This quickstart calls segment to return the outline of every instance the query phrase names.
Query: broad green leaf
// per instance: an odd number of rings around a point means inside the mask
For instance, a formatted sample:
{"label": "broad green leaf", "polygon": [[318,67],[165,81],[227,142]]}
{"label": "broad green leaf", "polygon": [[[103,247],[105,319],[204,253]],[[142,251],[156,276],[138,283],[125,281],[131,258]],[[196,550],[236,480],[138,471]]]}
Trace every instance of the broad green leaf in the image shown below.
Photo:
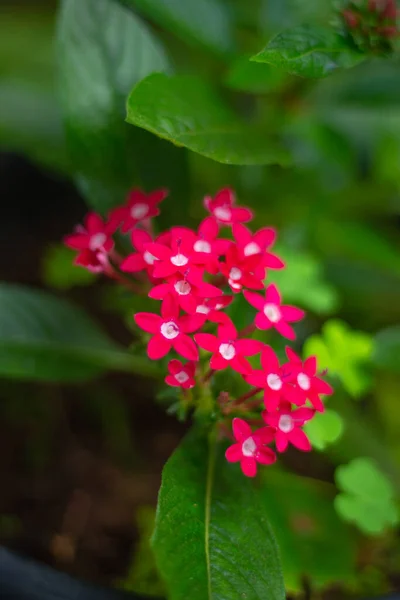
{"label": "broad green leaf", "polygon": [[46,286],[61,290],[67,290],[76,286],[82,286],[89,285],[96,280],[96,275],[88,270],[80,267],[74,264],[74,259],[76,255],[76,251],[72,250],[61,244],[49,247],[45,252],[42,264],[43,280]]}
{"label": "broad green leaf", "polygon": [[250,62],[249,56],[244,56],[235,60],[231,66],[225,77],[224,82],[226,86],[235,90],[251,93],[258,94],[273,92],[280,89],[282,85],[287,79],[286,73],[278,69],[265,64],[259,64],[254,62]]}
{"label": "broad green leaf", "polygon": [[343,421],[339,414],[332,410],[328,409],[323,413],[316,413],[313,419],[307,423],[304,428],[305,431],[310,440],[313,447],[319,450],[324,450],[329,445],[337,441],[341,436],[343,431],[344,425]]}
{"label": "broad green leaf", "polygon": [[314,590],[321,589],[340,580],[349,584],[355,577],[356,546],[348,526],[338,518],[333,505],[333,485],[331,490],[329,485],[280,471],[274,467],[264,470],[262,477],[261,493],[264,509],[276,534],[282,560],[285,586],[288,591],[299,592],[303,591],[303,583],[305,575]]}
{"label": "broad green leaf", "polygon": [[324,278],[322,265],[314,256],[307,252],[298,251],[296,252],[286,247],[277,246],[274,251],[286,262],[288,268],[277,271],[269,271],[268,276],[268,284],[273,282],[277,284],[284,298],[286,303],[292,303],[313,311],[318,314],[328,314],[334,311],[338,305],[338,296],[335,288],[328,283]]}
{"label": "broad green leaf", "polygon": [[366,367],[370,364],[373,350],[373,341],[371,336],[364,332],[351,330],[347,324],[339,320],[330,320],[323,326],[322,335],[313,335],[305,342],[304,351],[305,356],[316,355],[322,368],[328,368],[329,374],[338,376],[347,392],[356,398],[361,396],[369,389],[372,382],[371,377]]}
{"label": "broad green leaf", "polygon": [[251,61],[267,63],[281,68],[292,74],[304,77],[315,78],[322,78],[328,76],[338,69],[349,68],[354,66],[363,60],[364,56],[350,47],[344,38],[331,29],[311,26],[300,26],[285,31],[274,37],[260,53],[252,57]]}
{"label": "broad green leaf", "polygon": [[158,567],[167,584],[170,600],[236,600],[242,597],[248,600],[284,600],[285,596],[277,545],[268,523],[268,516],[251,481],[241,475],[238,465],[229,465],[224,458],[224,450],[216,441],[214,435],[209,436],[193,429],[172,456],[164,468],[158,504],[153,545]]}
{"label": "broad green leaf", "polygon": [[228,4],[221,0],[197,0],[193,2],[177,0],[119,0],[122,4],[131,7],[187,43],[202,46],[221,55],[232,52],[234,47],[232,14]]}
{"label": "broad green leaf", "polygon": [[150,189],[161,185],[174,188],[178,183],[177,172],[185,181],[186,159],[184,154],[140,130],[130,127],[124,122],[126,98],[133,85],[153,71],[164,71],[169,69],[168,61],[163,49],[142,21],[130,11],[112,0],[63,0],[59,25],[58,44],[60,59],[60,87],[65,120],[67,140],[77,182],[81,190],[94,208],[104,211],[124,201],[127,190],[135,183],[141,183]]}
{"label": "broad green leaf", "polygon": [[399,521],[399,514],[394,501],[394,491],[390,481],[378,468],[370,458],[358,458],[345,465],[338,467],[335,473],[336,483],[342,492],[335,499],[335,507],[340,516],[346,520],[355,524],[366,534],[377,535],[384,531],[387,527],[396,525]]}
{"label": "broad green leaf", "polygon": [[80,381],[96,376],[108,369],[137,370],[144,374],[151,373],[151,367],[145,359],[141,360],[130,355],[106,336],[88,316],[79,309],[58,298],[41,291],[3,283],[0,288],[0,376],[13,378],[49,381]]}
{"label": "broad green leaf", "polygon": [[193,151],[223,163],[232,164],[276,164],[287,165],[289,161],[288,153],[280,144],[259,128],[255,128],[240,120],[222,100],[210,85],[197,76],[178,76],[168,77],[162,73],[151,75],[139,83],[132,91],[128,100],[127,122],[143,128],[180,146],[184,146]]}
{"label": "broad green leaf", "polygon": [[381,331],[376,335],[374,343],[374,351],[372,359],[375,365],[383,369],[397,373],[400,373],[400,326],[395,326],[388,328]]}

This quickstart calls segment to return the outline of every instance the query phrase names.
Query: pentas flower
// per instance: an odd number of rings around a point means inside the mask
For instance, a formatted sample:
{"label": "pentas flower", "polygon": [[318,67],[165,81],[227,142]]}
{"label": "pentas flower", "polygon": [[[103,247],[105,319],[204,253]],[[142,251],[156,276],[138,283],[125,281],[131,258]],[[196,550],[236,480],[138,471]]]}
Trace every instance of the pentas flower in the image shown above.
{"label": "pentas flower", "polygon": [[234,370],[240,373],[247,373],[251,371],[251,365],[244,357],[253,356],[259,353],[265,344],[257,340],[245,339],[238,339],[238,333],[232,322],[230,321],[220,325],[218,328],[218,336],[206,333],[197,333],[194,338],[197,344],[202,348],[213,353],[210,362],[211,369],[216,370],[222,370],[229,366]]}
{"label": "pentas flower", "polygon": [[74,261],[75,264],[81,266],[85,268],[93,273],[106,273],[109,269],[108,254],[101,252],[95,252],[88,249],[82,249],[77,255]]}
{"label": "pentas flower", "polygon": [[273,283],[267,287],[265,297],[263,297],[258,294],[247,291],[244,291],[244,295],[247,301],[260,312],[256,315],[255,322],[256,327],[261,330],[267,330],[273,327],[283,336],[291,340],[295,339],[296,335],[289,323],[299,321],[305,316],[305,312],[295,306],[281,305],[281,298],[277,288]]}
{"label": "pentas flower", "polygon": [[95,263],[94,256],[99,253],[107,254],[114,248],[114,242],[112,236],[116,229],[115,224],[109,221],[104,221],[101,216],[93,212],[87,215],[84,222],[84,226],[77,226],[74,233],[65,236],[64,241],[65,245],[73,249],[84,253],[84,257],[77,257],[78,264]]}
{"label": "pentas flower", "polygon": [[157,285],[149,292],[149,297],[158,300],[163,300],[168,293],[174,296],[182,309],[191,314],[195,313],[200,299],[213,298],[222,296],[222,292],[220,288],[200,280],[194,283],[187,277],[181,274],[177,274],[168,279],[168,282]]}
{"label": "pentas flower", "polygon": [[118,208],[111,212],[110,217],[111,221],[117,226],[122,224],[121,229],[122,233],[127,233],[132,229],[140,222],[159,215],[159,211],[158,204],[168,195],[168,191],[165,189],[156,190],[148,194],[138,189],[133,189],[128,195],[126,205]]}
{"label": "pentas flower", "polygon": [[145,247],[152,242],[152,238],[150,234],[144,230],[140,229],[133,229],[131,236],[132,245],[138,252],[130,255],[121,263],[120,268],[122,271],[132,273],[140,272],[146,270],[151,278],[152,277],[154,266],[154,262],[158,259],[149,252]]}
{"label": "pentas flower", "polygon": [[233,296],[225,296],[220,296],[216,298],[209,298],[205,300],[199,299],[193,312],[197,314],[204,315],[205,321],[210,321],[214,323],[230,323],[231,320],[227,314],[221,311],[231,304],[234,298]]}
{"label": "pentas flower", "polygon": [[179,306],[174,297],[168,295],[162,303],[161,312],[161,316],[153,313],[136,313],[134,317],[136,324],[145,331],[153,335],[148,344],[147,351],[149,358],[153,360],[157,360],[165,356],[172,348],[179,354],[185,358],[192,361],[197,361],[199,358],[198,350],[193,340],[187,334],[192,333],[202,326],[204,319],[198,315],[191,315],[179,316]]}
{"label": "pentas flower", "polygon": [[231,240],[217,239],[219,230],[218,225],[213,217],[208,217],[202,221],[198,229],[197,236],[193,245],[193,249],[192,260],[194,264],[203,265],[205,269],[208,273],[215,274],[219,272],[219,263],[218,258],[226,253],[231,243]]}
{"label": "pentas flower", "polygon": [[265,427],[252,432],[251,427],[243,420],[239,418],[234,418],[232,424],[233,432],[236,442],[227,449],[225,454],[226,458],[229,462],[239,462],[243,473],[249,477],[255,477],[257,472],[257,463],[265,465],[273,464],[276,460],[276,455],[271,448],[266,446],[273,441],[275,437],[275,430],[269,427]]}
{"label": "pentas flower", "polygon": [[[274,243],[276,238],[276,231],[271,228],[264,228],[253,234],[248,228],[241,224],[234,224],[232,228],[233,235],[236,241],[239,254],[246,258],[252,256],[258,256],[260,260],[258,268],[282,269],[285,265],[281,259],[268,251]],[[265,272],[261,271],[261,278],[265,279]]]}
{"label": "pentas flower", "polygon": [[313,418],[314,414],[314,410],[309,408],[301,408],[293,410],[291,406],[290,402],[282,402],[279,408],[276,412],[271,412],[263,411],[262,416],[266,424],[276,429],[275,443],[278,452],[284,452],[290,444],[303,451],[311,451],[311,444],[308,438],[302,429],[305,422]]}
{"label": "pentas flower", "polygon": [[245,207],[239,207],[235,206],[235,193],[229,188],[224,188],[216,194],[215,199],[207,195],[204,199],[204,203],[205,207],[215,219],[218,224],[225,226],[229,226],[235,223],[244,223],[252,220],[253,214],[251,210]]}
{"label": "pentas flower", "polygon": [[195,268],[193,260],[194,251],[193,247],[196,241],[196,236],[194,232],[187,228],[181,227],[175,227],[171,229],[170,241],[169,245],[158,242],[151,243],[146,246],[146,250],[158,259],[157,263],[154,266],[153,276],[157,278],[166,278],[178,273],[185,274],[190,269],[193,278],[197,268],[197,280],[201,277],[202,271],[200,267]]}
{"label": "pentas flower", "polygon": [[220,265],[221,273],[227,277],[229,286],[234,293],[239,293],[244,287],[252,289],[260,290],[264,288],[262,278],[258,277],[254,274],[254,270],[259,266],[259,258],[256,256],[245,258],[241,257],[239,250],[233,243],[229,248],[226,254],[226,261]]}
{"label": "pentas flower", "polygon": [[195,379],[194,379],[196,367],[196,362],[188,362],[185,364],[178,360],[174,359],[168,362],[168,367],[169,375],[166,376],[165,381],[168,385],[175,387],[180,387],[184,389],[192,389],[195,385]]}
{"label": "pentas flower", "polygon": [[309,357],[303,362],[301,359],[291,348],[287,347],[285,351],[290,362],[289,369],[292,374],[292,380],[294,385],[288,399],[293,403],[299,406],[304,405],[308,399],[317,411],[322,412],[326,409],[320,398],[320,395],[329,395],[333,394],[333,388],[326,382],[316,376],[317,372],[317,368],[316,357]]}
{"label": "pentas flower", "polygon": [[261,370],[253,370],[245,376],[246,381],[252,385],[264,389],[264,403],[267,410],[272,411],[276,410],[281,400],[284,399],[288,400],[292,392],[290,385],[292,375],[286,366],[280,366],[278,358],[273,350],[270,346],[265,345],[261,354]]}

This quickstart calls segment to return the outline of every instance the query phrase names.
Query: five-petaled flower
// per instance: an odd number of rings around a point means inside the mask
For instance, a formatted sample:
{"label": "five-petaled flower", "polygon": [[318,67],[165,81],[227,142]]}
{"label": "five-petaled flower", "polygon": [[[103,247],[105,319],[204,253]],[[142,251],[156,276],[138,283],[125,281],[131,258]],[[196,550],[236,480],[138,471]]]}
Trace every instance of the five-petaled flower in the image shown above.
{"label": "five-petaled flower", "polygon": [[289,323],[300,321],[304,316],[304,311],[294,306],[281,305],[281,298],[277,288],[273,283],[267,287],[265,296],[264,298],[258,294],[245,290],[244,295],[247,301],[260,312],[257,313],[255,320],[256,327],[261,330],[266,330],[274,327],[280,334],[288,339],[293,340],[297,337]]}
{"label": "five-petaled flower", "polygon": [[269,252],[276,239],[276,231],[271,228],[265,228],[261,229],[254,234],[245,226],[239,223],[233,225],[232,230],[233,235],[236,241],[239,252],[244,258],[255,256],[259,257],[259,263],[257,266],[257,275],[259,272],[261,280],[265,278],[265,268],[276,269],[282,269],[285,265],[283,261],[277,256]]}
{"label": "five-petaled flower", "polygon": [[276,429],[275,442],[278,452],[284,452],[290,444],[303,451],[311,451],[311,444],[308,438],[302,429],[303,425],[313,417],[315,410],[308,408],[298,408],[293,410],[290,403],[283,401],[277,411],[273,412],[263,411],[262,416],[266,424]]}
{"label": "five-petaled flower", "polygon": [[157,242],[147,244],[145,249],[158,259],[154,266],[153,276],[157,278],[167,278],[177,273],[186,274],[190,272],[192,279],[201,279],[202,269],[194,264],[193,258],[194,252],[193,248],[196,240],[194,232],[187,228],[181,227],[175,227],[171,229],[171,234],[169,244]]}
{"label": "five-petaled flower", "polygon": [[281,400],[284,399],[288,400],[292,392],[290,382],[292,375],[286,366],[280,366],[278,358],[273,350],[270,346],[265,345],[261,354],[261,370],[254,370],[245,376],[248,383],[264,390],[264,404],[268,411],[274,411],[278,407]]}
{"label": "five-petaled flower", "polygon": [[84,226],[77,226],[74,233],[65,236],[64,241],[65,245],[72,249],[79,251],[75,261],[75,263],[88,269],[94,272],[99,272],[103,271],[105,266],[108,262],[107,257],[114,247],[114,242],[112,236],[117,226],[109,221],[104,221],[100,215],[92,212],[87,215],[84,222]]}
{"label": "five-petaled flower", "polygon": [[206,282],[199,280],[195,281],[195,283],[183,275],[178,274],[171,276],[166,283],[162,283],[154,286],[149,293],[150,298],[158,300],[163,300],[168,293],[174,296],[182,309],[191,314],[195,313],[197,308],[199,299],[214,298],[222,296],[222,292],[220,288]]}
{"label": "five-petaled flower", "polygon": [[169,374],[166,376],[165,381],[168,385],[175,387],[180,387],[184,389],[192,389],[195,385],[195,377],[196,363],[192,361],[188,362],[184,365],[181,361],[174,359],[168,362],[168,368]]}
{"label": "five-petaled flower", "polygon": [[292,403],[301,406],[309,400],[317,411],[323,412],[325,408],[323,403],[320,398],[320,395],[329,395],[333,394],[333,388],[326,382],[316,376],[317,368],[316,357],[309,357],[303,362],[299,356],[288,346],[285,351],[290,362],[288,367],[292,374],[292,381],[294,385],[289,393],[288,398]]}
{"label": "five-petaled flower", "polygon": [[232,423],[233,431],[236,442],[227,449],[225,456],[229,462],[239,462],[244,475],[251,477],[255,477],[257,470],[257,463],[265,465],[273,464],[276,460],[276,456],[272,449],[266,446],[274,440],[275,436],[275,430],[269,427],[265,427],[252,432],[251,427],[243,420],[239,418],[235,418]]}
{"label": "five-petaled flower", "polygon": [[[234,293],[239,293],[244,287],[257,290],[264,290],[263,277],[259,270],[260,259],[256,256],[243,257],[236,245],[231,244],[226,253],[225,262],[220,264],[221,273],[227,278],[229,286]],[[257,270],[257,275],[255,274]]]}
{"label": "five-petaled flower", "polygon": [[205,196],[204,203],[205,207],[220,225],[227,226],[233,225],[235,223],[242,223],[251,221],[253,217],[252,211],[248,208],[235,206],[235,193],[229,188],[224,188],[217,193],[214,199],[209,196]]}
{"label": "five-petaled flower", "polygon": [[158,206],[161,201],[165,199],[168,194],[168,190],[162,189],[156,190],[148,194],[138,189],[134,189],[129,192],[126,205],[118,208],[111,212],[110,216],[110,220],[117,226],[121,225],[121,229],[122,233],[126,233],[133,229],[139,222],[142,222],[154,217],[158,216],[160,212]]}

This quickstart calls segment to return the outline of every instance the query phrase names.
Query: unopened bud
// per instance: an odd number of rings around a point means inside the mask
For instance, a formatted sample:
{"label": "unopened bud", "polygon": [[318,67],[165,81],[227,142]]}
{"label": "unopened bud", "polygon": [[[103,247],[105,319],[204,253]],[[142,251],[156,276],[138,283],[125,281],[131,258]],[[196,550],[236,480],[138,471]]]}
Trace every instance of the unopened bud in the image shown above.
{"label": "unopened bud", "polygon": [[359,26],[360,20],[359,16],[357,14],[350,10],[344,10],[342,14],[348,27],[351,29],[355,29]]}

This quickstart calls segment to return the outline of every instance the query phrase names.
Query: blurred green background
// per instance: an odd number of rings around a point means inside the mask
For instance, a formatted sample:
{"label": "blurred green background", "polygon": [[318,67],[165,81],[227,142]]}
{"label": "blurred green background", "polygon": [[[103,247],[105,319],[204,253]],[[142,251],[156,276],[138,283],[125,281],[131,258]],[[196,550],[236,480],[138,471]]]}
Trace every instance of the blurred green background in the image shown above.
{"label": "blurred green background", "polygon": [[[288,269],[269,278],[279,284],[285,301],[305,308],[309,316],[298,328],[298,349],[317,354],[337,390],[326,415],[309,432],[317,449],[312,456],[289,454],[282,466],[266,474],[266,508],[280,543],[288,592],[302,598],[359,598],[395,589],[400,586],[398,519],[400,478],[400,64],[396,55],[389,59],[374,57],[356,68],[317,82],[293,77],[271,67],[247,61],[280,29],[303,23],[332,23],[336,3],[308,0],[234,0],[196,4],[198,12],[171,1],[165,13],[149,0],[114,2],[126,21],[126,30],[119,29],[101,0],[86,31],[93,46],[86,48],[77,29],[77,47],[88,70],[73,76],[74,65],[61,34],[56,45],[57,1],[2,1],[0,7],[0,137],[3,215],[0,224],[1,278],[5,284],[31,284],[73,301],[91,313],[116,342],[128,348],[134,337],[132,314],[139,301],[113,285],[71,265],[73,255],[58,242],[86,212],[86,202],[100,210],[123,201],[128,185],[167,186],[173,191],[163,207],[162,225],[195,223],[203,214],[202,197],[228,185],[234,187],[241,203],[254,208],[256,226],[273,225],[279,229],[278,253],[287,261]],[[11,369],[0,351],[0,478],[0,539],[8,545],[40,557],[61,568],[96,581],[162,595],[148,542],[162,466],[187,427],[165,413],[168,397],[152,402],[157,390],[154,382],[124,373],[106,375],[107,367],[128,372],[114,347],[86,371],[75,364],[76,378],[62,372],[48,377],[34,376],[28,366]],[[160,70],[166,60],[170,71],[199,76],[212,83],[224,102],[250,125],[260,123],[282,137],[293,157],[293,166],[227,165],[175,146],[124,122],[126,97],[139,75],[129,80],[129,65],[141,60],[142,77],[149,73],[135,37],[124,43],[132,18],[160,43]],[[105,69],[116,70],[117,89],[111,102],[100,83],[107,43],[116,52]],[[0,334],[13,316],[13,296],[5,286],[8,304],[0,298]],[[250,318],[244,304],[237,303],[234,318],[246,325]],[[31,324],[20,308],[19,323]],[[347,499],[334,501],[336,487]],[[79,107],[85,119],[73,121]],[[101,123],[102,109],[109,120]]]}

